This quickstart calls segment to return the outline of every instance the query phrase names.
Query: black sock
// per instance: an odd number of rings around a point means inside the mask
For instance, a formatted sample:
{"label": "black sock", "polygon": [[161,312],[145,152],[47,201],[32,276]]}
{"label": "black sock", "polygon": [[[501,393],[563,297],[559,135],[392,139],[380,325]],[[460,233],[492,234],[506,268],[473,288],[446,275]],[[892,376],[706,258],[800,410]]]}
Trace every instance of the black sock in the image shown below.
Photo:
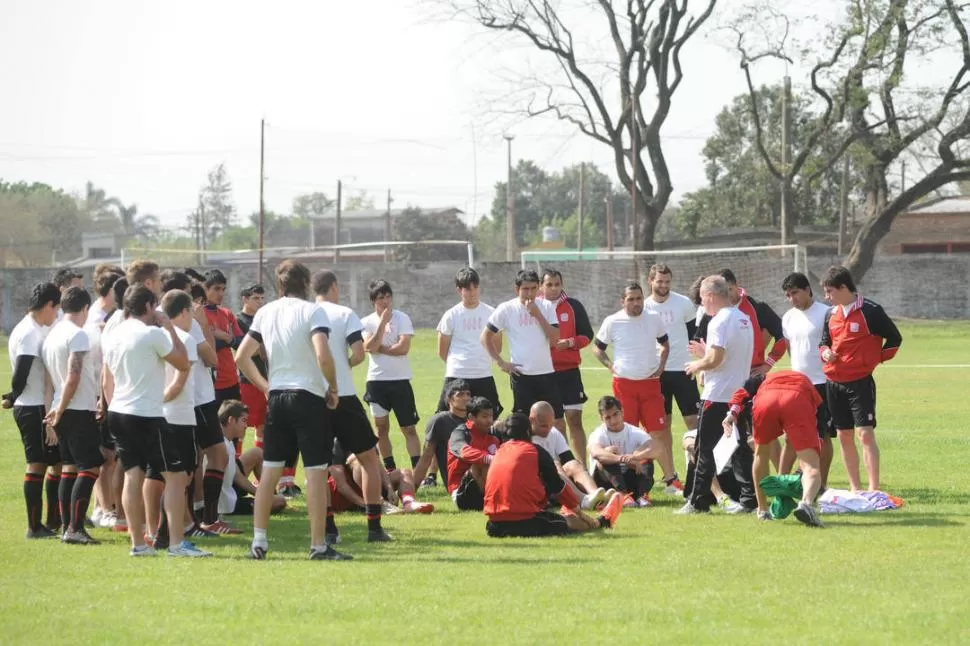
{"label": "black sock", "polygon": [[98,476],[97,474],[89,471],[82,471],[77,474],[73,484],[70,502],[71,507],[70,522],[69,526],[72,530],[77,531],[84,530],[86,516],[94,486]]}
{"label": "black sock", "polygon": [[385,468],[388,472],[392,471],[396,469],[396,464],[395,460],[393,456],[383,457],[383,461]]}
{"label": "black sock", "polygon": [[222,470],[212,469],[206,469],[204,473],[203,482],[203,497],[204,501],[203,520],[204,524],[210,524],[218,521],[218,504],[222,488],[224,473]]}
{"label": "black sock", "polygon": [[410,456],[411,465],[413,470],[417,465],[420,460],[420,456]]}
{"label": "black sock", "polygon": [[600,528],[608,528],[610,525],[608,519],[601,515],[597,517],[597,521]]}
{"label": "black sock", "polygon": [[42,514],[44,483],[44,474],[27,472],[24,477],[24,484],[23,489],[28,521],[28,529],[34,531],[40,528]]}
{"label": "black sock", "polygon": [[[77,477],[77,473],[62,472],[59,481],[59,487],[58,491],[60,519],[64,527],[68,529],[74,529],[71,517],[71,503],[73,490]],[[51,527],[50,518],[47,525]],[[83,518],[80,525],[83,527]]]}
{"label": "black sock", "polygon": [[368,529],[370,531],[379,531],[382,529],[381,522],[381,504],[365,504],[365,511],[367,519]]}
{"label": "black sock", "polygon": [[61,475],[48,474],[45,481],[46,509],[47,527],[55,530],[62,526],[62,517],[60,511],[59,484],[60,486]]}
{"label": "black sock", "polygon": [[677,472],[675,471],[673,474],[666,478],[664,480],[665,485],[669,486],[674,481],[679,479]]}
{"label": "black sock", "polygon": [[328,507],[327,512],[326,521],[325,534],[339,534],[338,528],[335,523],[333,510],[332,507]]}

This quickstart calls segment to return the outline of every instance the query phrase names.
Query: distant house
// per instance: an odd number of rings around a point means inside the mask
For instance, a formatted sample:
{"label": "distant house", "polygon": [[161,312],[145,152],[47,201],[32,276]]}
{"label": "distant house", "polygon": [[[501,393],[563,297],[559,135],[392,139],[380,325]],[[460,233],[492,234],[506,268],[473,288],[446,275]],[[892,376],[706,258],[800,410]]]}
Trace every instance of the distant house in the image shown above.
{"label": "distant house", "polygon": [[896,218],[890,231],[881,242],[881,251],[887,255],[925,253],[970,253],[970,196],[940,198],[920,203]]}
{"label": "distant house", "polygon": [[[341,244],[373,242],[380,242],[385,240],[385,228],[389,225],[393,228],[393,222],[402,216],[406,209],[390,209],[390,222],[387,221],[388,211],[384,209],[366,209],[368,210],[345,211],[341,213]],[[316,235],[316,245],[321,246],[333,244],[333,235],[335,220],[335,214],[331,212],[316,221],[315,231]],[[465,213],[456,207],[450,206],[439,208],[421,208],[422,213],[427,215],[444,216],[460,216]]]}

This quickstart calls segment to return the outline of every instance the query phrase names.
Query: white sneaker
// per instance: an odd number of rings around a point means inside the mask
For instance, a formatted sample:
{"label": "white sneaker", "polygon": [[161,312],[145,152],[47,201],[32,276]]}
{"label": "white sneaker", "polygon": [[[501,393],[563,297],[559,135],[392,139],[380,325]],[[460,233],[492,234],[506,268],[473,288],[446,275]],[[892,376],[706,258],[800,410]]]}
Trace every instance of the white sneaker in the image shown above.
{"label": "white sneaker", "polygon": [[109,511],[105,512],[101,515],[100,522],[96,521],[94,522],[100,525],[100,527],[105,528],[112,528],[118,523],[116,513]]}
{"label": "white sneaker", "polygon": [[397,507],[386,500],[382,502],[382,515],[391,515],[401,513],[401,510]]}
{"label": "white sneaker", "polygon": [[729,499],[720,505],[724,512],[730,514],[737,514],[742,513],[747,510],[739,503]]}
{"label": "white sneaker", "polygon": [[696,508],[690,502],[686,502],[682,507],[672,513],[676,515],[695,515],[699,514],[710,513],[708,511],[704,511]]}
{"label": "white sneaker", "polygon": [[181,543],[173,547],[169,547],[167,551],[169,557],[207,557],[212,556],[212,553],[199,549],[192,543],[184,539]]}
{"label": "white sneaker", "polygon": [[101,521],[105,514],[100,507],[96,507],[90,517],[92,523],[96,526],[102,526]]}
{"label": "white sneaker", "polygon": [[132,547],[129,554],[133,557],[140,557],[155,556],[156,552],[154,548],[148,545],[140,545],[142,546]]}
{"label": "white sneaker", "polygon": [[598,504],[602,502],[606,496],[605,490],[601,487],[583,496],[581,503],[581,509],[586,510],[592,510],[596,508]]}

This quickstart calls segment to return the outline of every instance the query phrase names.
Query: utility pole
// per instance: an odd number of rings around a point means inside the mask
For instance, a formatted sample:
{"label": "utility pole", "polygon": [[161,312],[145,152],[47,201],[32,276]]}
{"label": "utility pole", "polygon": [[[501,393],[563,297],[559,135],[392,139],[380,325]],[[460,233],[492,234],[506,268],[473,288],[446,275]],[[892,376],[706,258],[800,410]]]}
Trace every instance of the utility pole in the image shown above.
{"label": "utility pole", "polygon": [[791,78],[786,75],[783,80],[782,111],[782,167],[785,178],[782,182],[781,191],[781,245],[788,244],[788,233],[791,204],[790,182],[788,178],[789,169],[791,162]]}
{"label": "utility pole", "polygon": [[906,161],[902,159],[901,164],[901,192],[905,192],[906,188]]}
{"label": "utility pole", "polygon": [[605,199],[607,234],[607,248],[610,252],[614,250],[614,234],[613,211],[612,188],[611,186],[609,193]]}
{"label": "utility pole", "polygon": [[258,255],[258,273],[257,282],[261,283],[263,281],[264,259],[264,238],[265,218],[264,195],[264,183],[265,175],[264,170],[265,154],[265,119],[261,119],[260,169],[259,196],[259,225],[258,246],[259,250]]}
{"label": "utility pole", "polygon": [[838,230],[837,254],[841,258],[844,252],[844,246],[846,234],[846,227],[848,215],[848,194],[849,172],[849,160],[846,153],[843,158],[842,178],[839,221]]}
{"label": "utility pole", "polygon": [[585,162],[582,162],[581,165],[578,212],[578,224],[577,247],[579,252],[582,252],[584,247],[583,242],[584,210],[586,199],[585,200],[586,186],[586,173]]}
{"label": "utility pole", "polygon": [[200,192],[195,221],[197,248],[197,266],[203,266],[203,253],[206,247],[205,234],[205,220],[203,194]]}
{"label": "utility pole", "polygon": [[632,246],[635,251],[638,242],[639,234],[639,219],[637,213],[637,160],[639,156],[637,130],[638,125],[637,120],[635,96],[631,85],[630,90],[630,111],[631,145],[630,157],[631,165],[631,211],[633,243]]}
{"label": "utility pole", "polygon": [[335,245],[333,256],[334,263],[339,262],[339,250],[335,247],[340,244],[341,238],[342,193],[342,181],[338,180],[337,185],[336,208],[335,215],[334,238],[333,244]]}
{"label": "utility pole", "polygon": [[[392,201],[390,187],[387,192],[387,208],[384,221],[384,238],[385,242],[391,242],[391,205]],[[390,247],[385,244],[384,251],[384,262],[390,262]]]}
{"label": "utility pole", "polygon": [[513,262],[515,261],[516,242],[515,201],[512,183],[512,149],[511,147],[514,136],[507,134],[503,136],[507,142],[507,205],[506,236],[506,262]]}

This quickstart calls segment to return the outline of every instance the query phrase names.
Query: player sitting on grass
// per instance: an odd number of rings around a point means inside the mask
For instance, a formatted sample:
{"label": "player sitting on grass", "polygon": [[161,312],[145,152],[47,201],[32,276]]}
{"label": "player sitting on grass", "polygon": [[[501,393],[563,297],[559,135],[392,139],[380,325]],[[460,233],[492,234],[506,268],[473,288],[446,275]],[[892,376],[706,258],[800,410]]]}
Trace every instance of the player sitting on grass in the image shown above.
{"label": "player sitting on grass", "polygon": [[[252,516],[256,491],[256,486],[248,479],[251,473],[257,480],[261,477],[263,462],[263,451],[261,447],[253,447],[242,452],[240,456],[231,460],[226,469],[219,502],[219,513],[225,515]],[[240,401],[230,399],[221,403],[219,410],[219,418],[228,451],[232,450],[235,441],[242,440],[250,423],[248,407]],[[284,510],[287,505],[286,499],[280,494],[274,494],[271,506],[271,513],[275,514]]]}
{"label": "player sitting on grass", "polygon": [[453,430],[449,443],[449,452],[447,462],[448,477],[447,488],[459,510],[483,510],[485,483],[491,461],[500,443],[499,439],[490,433],[494,419],[492,403],[482,397],[476,397],[471,400],[467,408],[468,418],[464,425]]}
{"label": "player sitting on grass", "polygon": [[598,485],[629,494],[625,506],[651,507],[649,494],[653,485],[652,460],[658,458],[663,452],[662,443],[654,442],[646,432],[624,421],[622,405],[615,396],[603,396],[598,403],[598,412],[603,423],[589,436],[590,455],[595,461],[593,477]]}
{"label": "player sitting on grass", "polygon": [[425,475],[434,463],[447,466],[448,447],[452,432],[457,428],[464,425],[467,420],[467,407],[472,397],[469,383],[463,379],[455,379],[448,382],[445,394],[448,409],[431,417],[426,425],[424,447],[418,463],[414,469],[415,483],[423,482]]}
{"label": "player sitting on grass", "polygon": [[[505,429],[508,439],[489,460],[491,465],[485,487],[484,510],[489,519],[486,525],[486,533],[492,537],[530,537],[560,535],[614,527],[622,508],[622,494],[614,493],[599,516],[594,519],[581,511],[579,499],[560,477],[551,456],[531,443],[532,431],[528,418],[521,414],[513,414],[506,420]],[[562,515],[547,511],[550,498],[555,498],[562,506]]]}
{"label": "player sitting on grass", "polygon": [[[330,468],[329,484],[331,493],[331,506],[335,512],[348,511],[365,511],[366,507],[362,491],[363,469],[355,454],[344,452],[339,440],[335,440],[333,462]],[[382,488],[383,506],[384,513],[397,513],[403,510],[404,513],[431,513],[434,509],[433,505],[416,501],[414,496],[415,490],[413,474],[411,470],[406,468],[400,468],[390,472],[384,471],[385,476]],[[399,500],[403,509],[396,508]]]}
{"label": "player sitting on grass", "polygon": [[554,412],[549,402],[537,402],[530,410],[529,420],[532,431],[531,442],[544,449],[552,458],[560,476],[581,500],[581,508],[585,510],[595,509],[597,505],[608,498],[603,487],[598,487],[583,465],[573,454],[560,430],[554,427],[555,421]]}

